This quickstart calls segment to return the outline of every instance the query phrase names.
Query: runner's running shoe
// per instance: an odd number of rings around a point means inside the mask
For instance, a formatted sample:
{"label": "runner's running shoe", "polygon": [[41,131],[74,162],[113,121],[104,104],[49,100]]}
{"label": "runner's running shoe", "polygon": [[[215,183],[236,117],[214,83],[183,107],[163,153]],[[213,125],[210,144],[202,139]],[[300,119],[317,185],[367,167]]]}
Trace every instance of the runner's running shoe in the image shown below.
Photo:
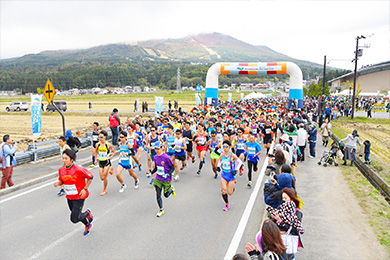
{"label": "runner's running shoe", "polygon": [[134,188],[137,189],[138,189],[139,185],[139,179],[137,179],[137,181],[135,183]]}
{"label": "runner's running shoe", "polygon": [[60,196],[61,196],[65,195],[65,190],[63,189],[61,189],[57,195]]}
{"label": "runner's running shoe", "polygon": [[252,186],[252,181],[249,181],[247,185],[250,189]]}
{"label": "runner's running shoe", "polygon": [[230,207],[229,203],[227,203],[223,209],[223,211],[227,211]]}
{"label": "runner's running shoe", "polygon": [[189,156],[187,154],[187,159],[185,160],[189,160]]}
{"label": "runner's running shoe", "polygon": [[239,173],[240,176],[244,175],[243,174],[243,167],[241,167]]}
{"label": "runner's running shoe", "polygon": [[176,192],[174,187],[172,186],[171,185],[172,195],[174,197],[176,197]]}
{"label": "runner's running shoe", "polygon": [[174,180],[177,181],[180,179],[179,175],[176,174],[174,177]]}
{"label": "runner's running shoe", "polygon": [[195,163],[195,157],[192,157],[192,163]]}
{"label": "runner's running shoe", "polygon": [[152,178],[150,182],[150,185],[152,185],[154,180],[154,178]]}
{"label": "runner's running shoe", "polygon": [[188,166],[184,165],[179,169],[182,170]]}
{"label": "runner's running shoe", "polygon": [[159,211],[156,216],[159,217],[160,217],[165,213],[164,210],[159,210]]}
{"label": "runner's running shoe", "polygon": [[109,171],[110,175],[113,175],[113,168],[111,166]]}
{"label": "runner's running shoe", "polygon": [[140,172],[142,170],[141,166],[143,165],[139,164],[138,168]]}
{"label": "runner's running shoe", "polygon": [[91,214],[91,210],[88,208],[87,207],[86,213],[88,213],[88,215],[86,217],[90,224],[91,222],[92,224],[93,219],[93,215]]}
{"label": "runner's running shoe", "polygon": [[148,179],[149,178],[151,177],[151,170],[149,170],[146,174]]}
{"label": "runner's running shoe", "polygon": [[215,173],[214,178],[215,179],[217,179],[218,175],[219,174]]}
{"label": "runner's running shoe", "polygon": [[103,190],[100,195],[101,196],[103,196],[107,194],[107,191],[105,190]]}
{"label": "runner's running shoe", "polygon": [[97,167],[95,166],[97,165],[92,164],[88,167],[93,168]]}
{"label": "runner's running shoe", "polygon": [[200,169],[199,171],[198,169],[197,174],[200,175],[201,173]]}
{"label": "runner's running shoe", "polygon": [[84,236],[89,235],[90,231],[92,227],[92,226],[91,222],[88,226],[85,226]]}
{"label": "runner's running shoe", "polygon": [[121,185],[121,187],[119,191],[120,193],[124,192],[124,190],[128,187],[126,186],[128,185],[125,184]]}

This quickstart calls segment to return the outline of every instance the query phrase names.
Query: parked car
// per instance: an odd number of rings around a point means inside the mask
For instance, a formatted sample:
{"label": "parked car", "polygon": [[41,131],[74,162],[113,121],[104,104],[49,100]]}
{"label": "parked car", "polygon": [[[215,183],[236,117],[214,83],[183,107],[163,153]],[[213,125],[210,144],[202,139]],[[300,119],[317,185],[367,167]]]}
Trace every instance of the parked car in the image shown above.
{"label": "parked car", "polygon": [[[53,102],[58,109],[64,111],[68,110],[67,109],[67,105],[66,101],[53,101]],[[52,103],[48,105],[47,104],[46,111],[56,111],[56,110],[53,104]]]}
{"label": "parked car", "polygon": [[26,102],[15,102],[11,103],[12,104],[6,106],[6,110],[9,112],[10,111],[20,111],[22,110],[27,111],[29,107],[28,103]]}

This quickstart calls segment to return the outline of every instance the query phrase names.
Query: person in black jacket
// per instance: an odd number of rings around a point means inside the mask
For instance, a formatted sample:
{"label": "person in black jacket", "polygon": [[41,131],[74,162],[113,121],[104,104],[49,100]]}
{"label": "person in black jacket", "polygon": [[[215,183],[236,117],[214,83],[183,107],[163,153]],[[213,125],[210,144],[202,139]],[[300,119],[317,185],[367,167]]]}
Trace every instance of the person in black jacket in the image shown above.
{"label": "person in black jacket", "polygon": [[78,152],[78,148],[82,145],[81,144],[78,138],[73,136],[71,131],[72,130],[68,129],[65,136],[66,140],[67,143],[72,150],[77,153]]}

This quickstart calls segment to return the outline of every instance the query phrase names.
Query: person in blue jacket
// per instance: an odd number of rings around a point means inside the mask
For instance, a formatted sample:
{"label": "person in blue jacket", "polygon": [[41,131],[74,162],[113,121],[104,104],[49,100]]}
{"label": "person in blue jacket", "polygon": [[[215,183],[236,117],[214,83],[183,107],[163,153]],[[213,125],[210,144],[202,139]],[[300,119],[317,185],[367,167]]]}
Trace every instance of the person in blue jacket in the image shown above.
{"label": "person in blue jacket", "polygon": [[310,153],[309,157],[312,158],[314,158],[316,155],[315,151],[317,136],[317,129],[315,124],[310,124],[308,128],[309,139],[308,137],[309,143],[309,147]]}
{"label": "person in blue jacket", "polygon": [[254,134],[251,134],[245,148],[247,154],[248,166],[248,183],[247,185],[250,189],[252,185],[252,167],[255,174],[258,170],[258,166],[257,165],[259,160],[260,152],[261,154],[261,149],[260,144],[256,142],[256,138]]}
{"label": "person in blue jacket", "polygon": [[266,204],[271,206],[273,207],[277,207],[281,205],[282,201],[282,192],[284,188],[291,188],[295,190],[295,178],[291,173],[291,167],[288,165],[284,164],[280,169],[280,173],[277,177],[276,175],[271,176],[269,183],[265,183],[264,186],[264,200]]}

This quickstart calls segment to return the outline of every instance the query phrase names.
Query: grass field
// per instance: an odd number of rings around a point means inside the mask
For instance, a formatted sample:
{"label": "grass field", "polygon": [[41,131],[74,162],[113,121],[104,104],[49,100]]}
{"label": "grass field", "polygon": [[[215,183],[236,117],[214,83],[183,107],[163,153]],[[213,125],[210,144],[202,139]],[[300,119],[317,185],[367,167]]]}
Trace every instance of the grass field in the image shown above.
{"label": "grass field", "polygon": [[[162,96],[164,99],[164,106],[168,106],[168,101],[171,100],[173,106],[173,101],[177,100],[180,106],[185,110],[191,109],[196,105],[195,100],[195,91],[187,91],[189,92],[176,93],[172,92],[140,93],[125,94],[93,95],[65,96],[55,96],[54,100],[57,101],[63,100],[67,101],[68,109],[70,111],[88,111],[88,103],[92,102],[92,110],[97,111],[111,111],[115,106],[120,111],[134,111],[134,101],[139,98],[141,102],[145,101],[149,104],[149,108],[155,108],[155,96]],[[0,97],[0,109],[4,110],[6,106],[12,102],[19,101],[23,101],[30,102],[30,96],[10,96],[8,97]],[[228,93],[232,93],[232,100],[240,100],[240,94],[235,90],[233,91],[219,91],[219,94],[222,101],[228,100]],[[43,102],[46,109],[47,103],[43,96]],[[201,94],[202,100],[204,97],[204,91]],[[251,92],[243,92],[245,96]],[[268,93],[275,93],[273,92],[265,92]]]}
{"label": "grass field", "polygon": [[[334,133],[340,138],[344,138],[355,129],[358,131],[361,143],[368,139],[371,143],[371,151],[370,158],[372,161],[371,167],[388,183],[390,183],[390,119],[370,119],[363,117],[357,117],[353,120],[349,119],[343,118],[331,122],[333,126],[332,131]],[[364,145],[358,148],[357,154],[364,155]]]}

